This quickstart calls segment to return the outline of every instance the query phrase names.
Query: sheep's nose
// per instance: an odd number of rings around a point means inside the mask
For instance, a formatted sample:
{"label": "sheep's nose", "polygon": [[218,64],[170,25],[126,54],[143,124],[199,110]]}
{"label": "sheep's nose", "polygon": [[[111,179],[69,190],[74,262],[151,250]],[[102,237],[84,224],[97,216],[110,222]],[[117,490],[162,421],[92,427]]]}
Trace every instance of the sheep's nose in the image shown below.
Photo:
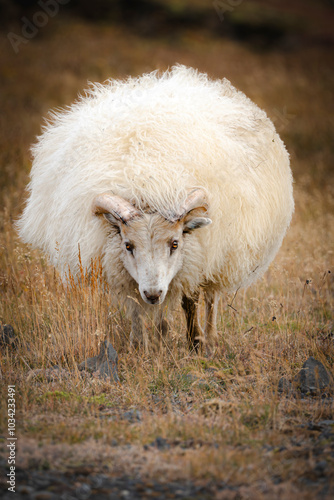
{"label": "sheep's nose", "polygon": [[147,292],[149,291],[144,291],[144,294],[148,301],[152,304],[155,304],[160,301],[159,300],[162,293],[162,290],[157,291],[159,292],[151,293]]}

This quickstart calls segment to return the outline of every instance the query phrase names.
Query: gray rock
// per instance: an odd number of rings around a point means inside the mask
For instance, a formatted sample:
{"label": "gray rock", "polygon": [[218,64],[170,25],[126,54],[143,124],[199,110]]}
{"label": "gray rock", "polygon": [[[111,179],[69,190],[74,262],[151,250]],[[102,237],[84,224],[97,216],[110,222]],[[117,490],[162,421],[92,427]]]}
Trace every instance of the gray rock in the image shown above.
{"label": "gray rock", "polygon": [[330,387],[332,382],[332,378],[322,363],[313,357],[309,357],[301,369],[294,379],[294,383],[302,394],[315,394],[323,392]]}
{"label": "gray rock", "polygon": [[22,495],[30,495],[34,492],[34,488],[30,486],[26,485],[18,485],[16,489],[17,493],[21,494]]}
{"label": "gray rock", "polygon": [[278,391],[281,393],[289,393],[293,392],[293,387],[290,381],[284,377],[281,377],[278,384]]}
{"label": "gray rock", "polygon": [[324,476],[326,471],[328,468],[328,463],[326,460],[322,460],[318,462],[317,462],[315,466],[314,471],[317,475],[318,476]]}
{"label": "gray rock", "polygon": [[123,413],[123,419],[129,421],[130,423],[134,423],[142,420],[142,416],[140,411],[136,409],[131,409]]}
{"label": "gray rock", "polygon": [[158,436],[150,445],[150,446],[158,448],[160,450],[170,449],[170,445],[165,438],[163,438],[160,436]]}
{"label": "gray rock", "polygon": [[119,382],[118,371],[118,354],[109,341],[105,340],[101,347],[100,353],[96,356],[89,358],[83,362],[78,365],[78,370],[86,370],[92,373],[97,373],[100,377],[105,378],[109,377],[115,381],[115,382]]}
{"label": "gray rock", "polygon": [[81,485],[77,487],[75,491],[76,495],[76,497],[80,500],[85,500],[89,498],[91,494],[92,491],[90,485],[86,484],[81,484]]}
{"label": "gray rock", "polygon": [[323,421],[319,421],[318,424],[320,426],[334,426],[334,420],[321,420]]}
{"label": "gray rock", "polygon": [[4,325],[0,325],[0,347],[4,347],[9,346],[13,348],[17,347],[18,339],[11,325],[6,324]]}

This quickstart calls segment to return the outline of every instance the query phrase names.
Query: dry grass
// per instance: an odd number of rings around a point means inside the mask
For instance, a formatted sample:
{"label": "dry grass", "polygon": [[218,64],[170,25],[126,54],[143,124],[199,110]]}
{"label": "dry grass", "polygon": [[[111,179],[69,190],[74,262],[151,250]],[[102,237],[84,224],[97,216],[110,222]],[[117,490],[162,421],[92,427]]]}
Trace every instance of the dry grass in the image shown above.
{"label": "dry grass", "polygon": [[[52,24],[41,36],[23,47],[17,57],[4,42],[1,52],[1,94],[3,98],[1,120],[1,163],[2,189],[0,250],[0,321],[12,325],[20,341],[16,349],[5,348],[0,354],[3,379],[1,399],[5,402],[7,383],[15,384],[17,389],[17,427],[20,445],[19,464],[35,468],[58,468],[87,463],[107,466],[110,474],[129,474],[169,479],[222,480],[231,484],[248,485],[248,497],[266,498],[266,488],[278,497],[289,498],[296,494],[306,478],[316,485],[315,465],[321,458],[333,469],[333,440],[319,442],[320,432],[308,431],[307,424],[334,417],[332,399],[310,398],[287,398],[277,392],[279,377],[292,378],[311,354],[332,371],[334,361],[333,330],[334,291],[333,266],[334,235],[333,150],[330,110],[330,96],[334,74],[329,65],[330,51],[311,48],[306,51],[259,53],[229,40],[205,37],[199,32],[185,32],[176,44],[168,38],[158,38],[154,43],[111,27],[72,21]],[[222,297],[218,328],[221,333],[216,352],[209,358],[193,355],[187,351],[183,319],[180,311],[176,312],[167,341],[144,352],[132,351],[129,346],[130,327],[121,310],[110,309],[108,289],[97,260],[90,283],[84,275],[79,285],[70,280],[66,287],[42,254],[25,246],[18,240],[12,223],[22,208],[23,192],[30,166],[28,148],[39,128],[41,117],[51,107],[70,103],[87,81],[141,73],[158,67],[164,69],[175,62],[193,65],[217,77],[226,76],[263,107],[275,121],[291,153],[295,179],[296,213],[280,253],[262,281],[233,297]],[[106,335],[111,340],[120,357],[120,385],[80,375],[76,367],[79,361],[96,354]],[[55,381],[31,376],[31,370],[56,365],[72,371]],[[1,413],[1,434],[6,435],[7,417],[5,404]],[[150,445],[158,437],[166,438],[167,445],[162,450]],[[137,410],[132,420],[123,415],[130,410]],[[305,490],[303,499],[314,495]]]}

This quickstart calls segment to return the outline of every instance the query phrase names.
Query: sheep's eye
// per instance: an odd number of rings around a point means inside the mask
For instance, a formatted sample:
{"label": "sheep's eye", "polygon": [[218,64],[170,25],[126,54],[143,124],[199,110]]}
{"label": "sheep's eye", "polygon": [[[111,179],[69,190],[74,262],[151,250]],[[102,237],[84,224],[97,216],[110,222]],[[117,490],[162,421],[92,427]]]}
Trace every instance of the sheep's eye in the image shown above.
{"label": "sheep's eye", "polygon": [[133,248],[134,248],[132,244],[128,243],[125,243],[126,250],[132,254],[133,252]]}
{"label": "sheep's eye", "polygon": [[179,244],[177,240],[173,240],[171,244],[171,249],[172,251],[177,249],[178,248],[178,244]]}

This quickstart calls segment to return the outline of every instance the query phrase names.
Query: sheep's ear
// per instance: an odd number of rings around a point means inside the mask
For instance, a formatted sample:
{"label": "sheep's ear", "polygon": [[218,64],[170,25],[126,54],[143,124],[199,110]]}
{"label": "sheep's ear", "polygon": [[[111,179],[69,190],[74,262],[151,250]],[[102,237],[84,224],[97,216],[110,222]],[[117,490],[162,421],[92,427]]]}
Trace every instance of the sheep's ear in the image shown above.
{"label": "sheep's ear", "polygon": [[208,210],[208,204],[207,195],[203,188],[195,188],[188,191],[187,197],[184,202],[179,211],[178,220],[185,218],[188,214],[194,210],[197,210],[206,213]]}
{"label": "sheep's ear", "polygon": [[106,219],[113,225],[120,227],[122,224],[127,225],[133,218],[141,216],[141,213],[129,202],[123,198],[114,195],[106,194],[102,194],[95,197],[92,206],[92,210],[93,214],[98,215],[103,214]]}
{"label": "sheep's ear", "polygon": [[209,208],[206,192],[201,188],[195,188],[189,191],[186,199],[181,209],[181,215],[180,220],[182,220],[184,224],[184,228],[183,232],[187,233],[193,230],[204,227],[211,223],[211,219],[207,217],[208,208]]}
{"label": "sheep's ear", "polygon": [[190,217],[185,219],[183,233],[187,233],[193,230],[204,227],[212,223],[211,219],[207,217],[198,217],[194,216],[196,217]]}

